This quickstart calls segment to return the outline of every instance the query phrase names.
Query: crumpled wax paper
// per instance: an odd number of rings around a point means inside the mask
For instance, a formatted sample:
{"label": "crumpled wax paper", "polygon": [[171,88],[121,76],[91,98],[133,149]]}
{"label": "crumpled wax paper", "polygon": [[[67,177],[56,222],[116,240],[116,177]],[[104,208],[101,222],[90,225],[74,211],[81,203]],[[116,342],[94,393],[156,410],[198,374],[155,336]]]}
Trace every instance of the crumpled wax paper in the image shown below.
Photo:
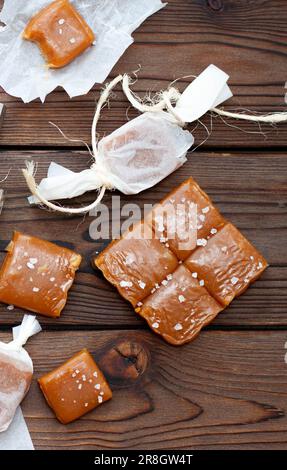
{"label": "crumpled wax paper", "polygon": [[124,52],[133,42],[132,32],[148,17],[165,6],[162,0],[71,0],[71,2],[93,30],[96,36],[95,44],[67,66],[61,69],[48,69],[37,45],[21,38],[23,31],[32,16],[52,1],[50,0],[5,0],[0,19],[5,25],[0,31],[0,84],[8,94],[19,97],[25,102],[29,102],[37,98],[44,102],[47,95],[58,86],[63,87],[71,98],[77,96],[86,94],[95,83],[101,83],[105,80],[116,63]]}

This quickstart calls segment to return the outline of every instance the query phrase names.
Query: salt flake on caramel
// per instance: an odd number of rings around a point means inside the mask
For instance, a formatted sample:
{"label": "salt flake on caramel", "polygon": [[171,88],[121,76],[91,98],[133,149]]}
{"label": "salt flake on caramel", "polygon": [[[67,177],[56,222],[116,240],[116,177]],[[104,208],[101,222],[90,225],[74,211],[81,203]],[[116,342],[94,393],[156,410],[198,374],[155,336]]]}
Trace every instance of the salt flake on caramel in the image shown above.
{"label": "salt flake on caramel", "polygon": [[44,8],[33,17],[27,25],[23,34],[23,38],[36,43],[40,49],[45,59],[49,68],[59,68],[63,67],[71,62],[93,44],[95,37],[93,32],[79,13],[75,9],[68,0],[56,0]]}

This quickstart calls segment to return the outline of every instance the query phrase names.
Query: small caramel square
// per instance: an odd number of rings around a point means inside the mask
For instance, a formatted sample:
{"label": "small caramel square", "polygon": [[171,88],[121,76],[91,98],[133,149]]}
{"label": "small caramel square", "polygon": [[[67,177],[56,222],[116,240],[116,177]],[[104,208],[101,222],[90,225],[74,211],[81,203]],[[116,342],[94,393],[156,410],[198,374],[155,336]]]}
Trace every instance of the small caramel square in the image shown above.
{"label": "small caramel square", "polygon": [[189,270],[197,274],[199,278],[203,279],[208,290],[222,305],[226,306],[237,296],[243,293],[251,283],[255,281],[262,273],[268,265],[266,261],[263,257],[253,246],[232,224],[228,223],[212,238],[208,241],[207,245],[196,250],[185,262]]}
{"label": "small caramel square", "polygon": [[205,288],[201,280],[194,276],[184,265],[180,265],[176,271],[168,277],[168,280],[161,285],[159,289],[145,300],[141,308],[136,308],[136,312],[140,314],[146,320],[153,331],[162,336],[168,342],[174,345],[181,345],[194,339],[203,327],[213,320],[223,308],[208,292]]}
{"label": "small caramel square", "polygon": [[97,407],[106,401],[112,398],[112,393],[109,386],[100,370],[89,352],[85,348],[72,357],[61,366],[41,377],[38,381],[46,400],[60,422],[66,424],[71,422]]}
{"label": "small caramel square", "polygon": [[56,0],[44,8],[31,18],[24,31],[23,38],[36,43],[40,49],[50,68],[60,68],[68,64],[87,49],[94,41],[95,37],[93,32],[82,17],[71,4],[68,0]]}
{"label": "small caramel square", "polygon": [[162,200],[151,212],[147,217],[147,223],[153,224],[152,225],[157,237],[164,243],[168,243],[170,248],[180,260],[185,260],[198,245],[204,246],[207,242],[226,222],[225,220],[214,206],[207,195],[192,178],[189,178]]}
{"label": "small caramel square", "polygon": [[66,304],[68,292],[74,281],[75,273],[79,266],[81,261],[80,255],[68,249],[56,245],[47,241],[26,235],[15,231],[13,237],[7,248],[7,254],[0,270],[0,302],[15,305],[15,306],[51,317],[58,317]]}
{"label": "small caramel square", "polygon": [[115,286],[123,297],[132,303],[134,307],[153,290],[155,290],[161,282],[169,274],[175,270],[178,264],[177,259],[173,253],[156,239],[151,229],[148,225],[142,223],[138,223],[131,232],[126,233],[120,240],[115,241],[106,248],[93,262],[103,273],[107,280]]}

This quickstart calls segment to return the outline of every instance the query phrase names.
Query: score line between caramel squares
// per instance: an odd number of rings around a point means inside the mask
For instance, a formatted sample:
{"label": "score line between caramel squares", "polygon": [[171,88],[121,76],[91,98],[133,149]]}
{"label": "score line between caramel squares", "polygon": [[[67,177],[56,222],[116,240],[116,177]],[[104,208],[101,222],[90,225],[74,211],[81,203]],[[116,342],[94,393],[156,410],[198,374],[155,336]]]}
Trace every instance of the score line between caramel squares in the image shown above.
{"label": "score line between caramel squares", "polygon": [[[124,234],[120,240],[114,241],[98,256],[92,260],[93,265],[101,270],[106,279],[117,288],[122,297],[129,301],[135,309],[148,323],[152,330],[173,345],[181,345],[194,339],[203,327],[212,321],[236,297],[242,294],[262,273],[268,265],[265,259],[234,225],[224,219],[207,195],[191,177],[173,191],[154,208],[145,221],[136,225],[131,232]],[[176,206],[182,200],[188,205],[197,204],[197,245],[182,251],[176,232],[172,240],[165,237],[148,239],[141,236],[146,225],[151,225],[154,234],[156,230],[156,220],[159,209],[168,205]],[[177,226],[181,226],[179,218],[184,216],[177,215]]]}

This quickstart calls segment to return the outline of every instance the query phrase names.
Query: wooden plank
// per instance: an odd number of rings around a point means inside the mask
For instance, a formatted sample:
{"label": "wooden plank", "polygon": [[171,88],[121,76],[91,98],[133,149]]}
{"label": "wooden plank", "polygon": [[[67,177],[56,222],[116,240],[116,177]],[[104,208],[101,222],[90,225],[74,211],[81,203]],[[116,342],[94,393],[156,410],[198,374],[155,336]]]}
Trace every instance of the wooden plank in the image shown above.
{"label": "wooden plank", "polygon": [[[50,319],[42,316],[38,317],[41,324],[48,328],[58,329],[87,327],[101,329],[110,328],[148,328],[145,322],[135,313],[130,305],[122,299],[114,288],[97,273],[87,273],[81,272],[77,274],[75,283],[69,295],[69,299],[64,311],[59,319]],[[280,326],[287,326],[286,310],[287,306],[287,268],[270,267],[259,280],[244,293],[240,298],[233,301],[231,305],[214,320],[208,329],[214,329],[220,326],[245,328],[252,327],[262,328]],[[20,323],[25,311],[16,307],[11,313],[4,304],[0,304],[0,324],[2,328]]]}
{"label": "wooden plank", "polygon": [[[286,393],[287,382],[286,365],[284,361],[286,332],[217,332],[204,332],[191,344],[178,348],[166,344],[151,333],[134,331],[97,332],[93,331],[67,332],[43,332],[29,341],[27,348],[33,359],[35,371],[32,387],[23,404],[23,409],[36,449],[59,449],[63,450],[90,449],[98,450],[119,449],[267,449],[286,449],[287,442]],[[87,347],[92,353],[107,377],[113,390],[113,399],[81,419],[67,426],[60,425],[48,407],[36,383],[37,378],[61,363],[83,347]],[[8,340],[9,334],[1,334],[0,339]]]}
{"label": "wooden plank", "polygon": [[[132,198],[122,197],[122,205],[127,202],[137,203],[140,207],[157,202],[173,188],[191,174],[210,195],[226,217],[238,226],[244,233],[267,258],[271,266],[257,282],[239,299],[230,306],[212,325],[239,326],[287,325],[286,310],[287,305],[286,290],[287,255],[286,250],[287,160],[284,154],[277,154],[249,152],[217,153],[191,153],[188,162],[179,170],[154,188]],[[6,202],[0,221],[0,260],[5,256],[3,251],[9,240],[14,229],[30,233],[65,245],[83,254],[84,259],[69,298],[68,304],[60,320],[51,320],[41,317],[42,323],[51,326],[64,327],[68,325],[80,326],[115,327],[140,327],[145,324],[134,314],[132,309],[102,277],[99,273],[94,271],[90,265],[90,257],[93,252],[102,250],[109,240],[93,241],[89,235],[89,227],[93,219],[89,217],[63,217],[51,212],[29,207],[26,200],[27,190],[19,168],[23,166],[24,160],[31,155],[38,164],[37,176],[39,180],[44,176],[50,161],[54,160],[76,171],[84,169],[88,164],[89,157],[81,152],[2,152],[2,175],[6,174],[11,167],[9,177],[3,184],[6,194]],[[0,305],[0,324],[5,325],[19,321],[24,311],[17,309],[11,314],[4,305]],[[92,193],[77,199],[83,203],[91,202],[94,196]],[[111,194],[107,194],[104,201],[111,208]]]}
{"label": "wooden plank", "polygon": [[[225,109],[248,108],[253,112],[267,112],[287,109],[284,101],[287,59],[286,49],[287,27],[287,5],[285,0],[277,0],[270,2],[263,0],[248,1],[222,0],[216,2],[202,1],[169,0],[168,6],[147,20],[134,35],[135,41],[112,71],[111,77],[123,72],[132,73],[141,64],[138,81],[133,88],[136,93],[143,96],[147,90],[158,91],[177,78],[200,73],[209,63],[214,63],[231,75],[230,84],[235,96],[228,104]],[[4,92],[0,93],[0,101],[7,105],[7,113],[3,129],[0,135],[0,144],[9,146],[14,145],[27,146],[31,145],[47,147],[69,145],[76,145],[65,141],[47,121],[55,121],[70,137],[90,141],[90,130],[93,113],[100,86],[96,86],[87,96],[71,99],[60,89],[50,95],[44,105],[38,102],[25,105],[17,99],[7,96]],[[270,147],[287,145],[286,125],[280,125],[276,130],[264,125],[265,138],[256,124],[232,122],[243,130],[227,126],[219,117],[213,120],[212,134],[204,146],[237,147]],[[101,135],[108,133],[126,121],[127,103],[121,92],[117,92],[115,97],[111,102],[111,109],[104,111],[99,127]],[[196,139],[199,144],[206,136],[204,129],[200,127],[195,132]],[[185,79],[178,82],[178,86],[181,90],[189,81]],[[210,129],[210,117],[203,119]],[[130,111],[128,116],[133,117],[134,113]],[[274,73],[270,72],[270,64]]]}

